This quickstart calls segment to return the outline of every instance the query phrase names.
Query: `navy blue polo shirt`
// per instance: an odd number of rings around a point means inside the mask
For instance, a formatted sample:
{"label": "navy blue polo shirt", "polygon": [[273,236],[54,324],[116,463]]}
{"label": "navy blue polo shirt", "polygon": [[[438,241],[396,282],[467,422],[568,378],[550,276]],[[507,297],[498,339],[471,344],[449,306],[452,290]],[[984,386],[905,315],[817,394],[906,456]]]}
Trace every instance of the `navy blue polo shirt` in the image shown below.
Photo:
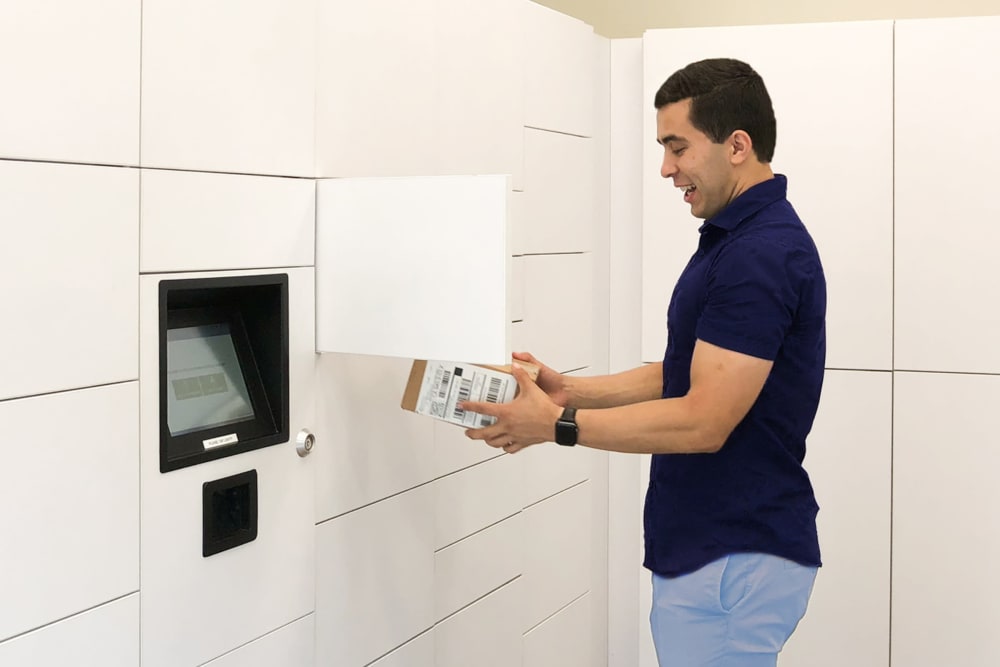
{"label": "navy blue polo shirt", "polygon": [[654,454],[645,506],[645,567],[662,576],[675,576],[693,571],[727,554],[762,551],[809,566],[821,565],[815,520],[818,508],[810,480],[803,466],[807,438],[817,409],[824,374],[826,290],[824,273],[814,242],[786,197],[786,177],[778,175],[747,190],[701,227],[699,246],[676,283],[667,314],[668,341],[663,363],[663,398],[683,397],[690,389],[690,369],[695,343],[699,339],[723,348],[773,361],[773,367],[756,402],[719,451],[711,454]]}

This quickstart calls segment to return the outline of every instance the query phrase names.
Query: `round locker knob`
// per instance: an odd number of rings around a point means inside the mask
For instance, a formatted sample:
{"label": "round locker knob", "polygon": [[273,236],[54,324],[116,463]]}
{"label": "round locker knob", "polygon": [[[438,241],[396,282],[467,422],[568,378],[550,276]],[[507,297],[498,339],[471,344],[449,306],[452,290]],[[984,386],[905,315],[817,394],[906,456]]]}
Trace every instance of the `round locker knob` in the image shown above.
{"label": "round locker knob", "polygon": [[315,436],[305,428],[298,433],[296,440],[296,449],[299,456],[304,457],[308,455],[312,450],[315,444]]}

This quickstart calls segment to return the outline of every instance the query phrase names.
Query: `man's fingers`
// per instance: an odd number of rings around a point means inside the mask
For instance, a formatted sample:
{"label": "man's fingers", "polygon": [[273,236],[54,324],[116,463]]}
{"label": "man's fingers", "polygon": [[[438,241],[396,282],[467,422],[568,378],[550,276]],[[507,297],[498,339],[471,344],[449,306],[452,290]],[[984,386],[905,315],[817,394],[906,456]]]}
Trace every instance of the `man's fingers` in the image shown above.
{"label": "man's fingers", "polygon": [[461,410],[495,417],[499,416],[501,409],[498,404],[486,402],[469,401],[465,401],[458,404],[458,406]]}

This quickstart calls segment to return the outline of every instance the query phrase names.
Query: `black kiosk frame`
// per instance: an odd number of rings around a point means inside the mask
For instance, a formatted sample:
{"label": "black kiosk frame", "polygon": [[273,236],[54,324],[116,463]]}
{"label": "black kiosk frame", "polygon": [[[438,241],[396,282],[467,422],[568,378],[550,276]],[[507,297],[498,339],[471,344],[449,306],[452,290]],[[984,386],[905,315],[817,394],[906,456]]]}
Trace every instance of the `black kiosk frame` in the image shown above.
{"label": "black kiosk frame", "polygon": [[160,469],[162,473],[288,441],[289,425],[288,274],[261,275],[160,281],[159,287],[159,345]]}

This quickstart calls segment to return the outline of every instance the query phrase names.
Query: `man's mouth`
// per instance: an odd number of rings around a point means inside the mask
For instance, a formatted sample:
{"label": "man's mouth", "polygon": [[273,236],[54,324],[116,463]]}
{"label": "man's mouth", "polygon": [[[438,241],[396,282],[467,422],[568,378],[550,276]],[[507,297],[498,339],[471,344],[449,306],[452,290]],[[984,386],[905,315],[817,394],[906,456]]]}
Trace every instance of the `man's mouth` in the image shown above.
{"label": "man's mouth", "polygon": [[693,185],[688,185],[684,186],[676,186],[683,191],[683,198],[686,203],[690,203],[697,188]]}

